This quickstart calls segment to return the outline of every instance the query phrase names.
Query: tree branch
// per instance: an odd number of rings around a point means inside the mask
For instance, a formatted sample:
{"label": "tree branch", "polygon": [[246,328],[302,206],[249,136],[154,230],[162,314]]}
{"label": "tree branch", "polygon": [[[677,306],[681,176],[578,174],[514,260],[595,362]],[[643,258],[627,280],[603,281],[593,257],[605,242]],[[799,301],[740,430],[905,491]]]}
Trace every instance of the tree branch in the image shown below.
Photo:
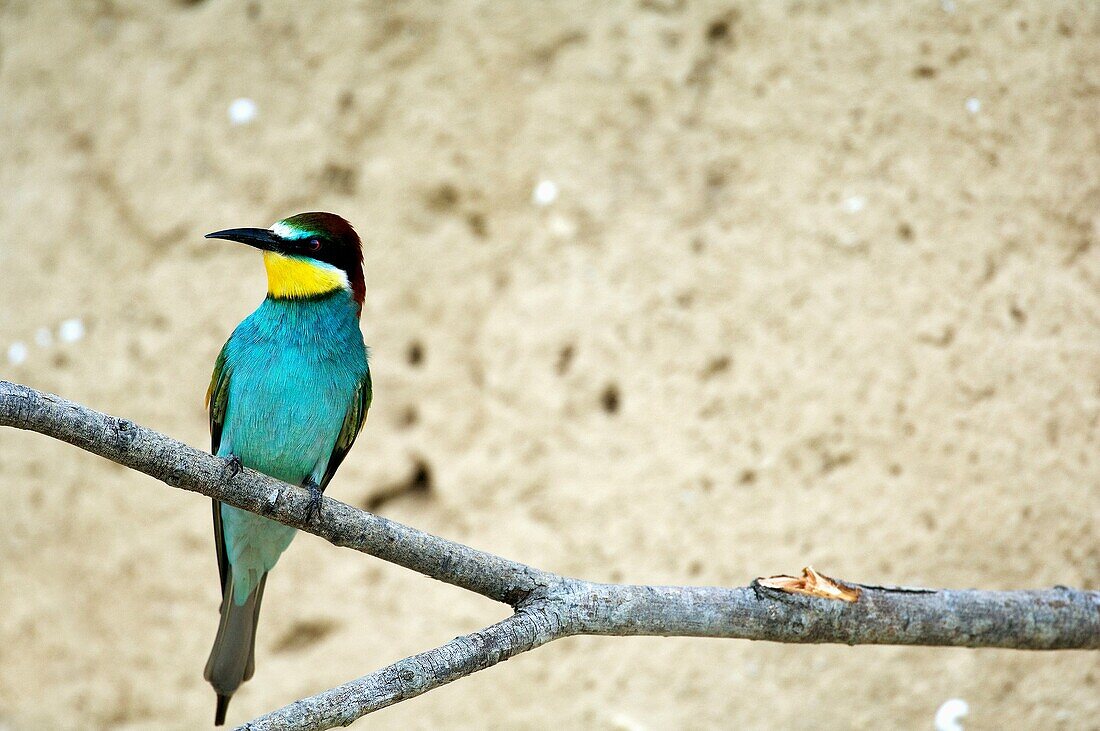
{"label": "tree branch", "polygon": [[0,380],[0,424],[42,433],[152,476],[172,486],[196,492],[317,535],[339,546],[352,548],[512,606],[516,613],[503,621],[271,713],[245,725],[251,729],[325,729],[347,724],[366,714],[420,694],[555,639],[575,634],[722,637],[796,643],[894,644],[1032,649],[1100,649],[1100,592],[1064,588],[1028,591],[929,590],[850,585],[858,590],[858,599],[851,602],[793,593],[754,582],[743,588],[642,586],[599,584],[550,573],[411,528],[325,497],[321,521],[303,523],[309,492],[247,469],[234,475],[225,461],[149,429],[24,386]]}
{"label": "tree branch", "polygon": [[363,677],[290,704],[239,727],[248,731],[275,731],[279,729],[318,730],[348,725],[364,715],[417,696],[565,635],[565,628],[560,625],[558,616],[544,606],[533,608],[521,608],[513,615],[484,629],[455,639],[441,646],[404,659]]}

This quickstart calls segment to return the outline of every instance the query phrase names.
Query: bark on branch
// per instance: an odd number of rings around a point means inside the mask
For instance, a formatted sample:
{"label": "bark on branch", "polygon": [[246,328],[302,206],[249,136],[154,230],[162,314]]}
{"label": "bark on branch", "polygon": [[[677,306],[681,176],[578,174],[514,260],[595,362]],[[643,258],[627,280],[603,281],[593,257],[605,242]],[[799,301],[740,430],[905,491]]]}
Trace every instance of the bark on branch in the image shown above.
{"label": "bark on branch", "polygon": [[156,478],[172,486],[196,492],[317,535],[338,546],[352,548],[510,605],[516,612],[503,621],[401,661],[356,680],[296,702],[244,725],[250,729],[325,729],[348,724],[366,714],[420,694],[558,638],[579,634],[720,637],[782,642],[996,647],[1034,650],[1100,649],[1100,592],[1065,588],[1017,591],[936,590],[847,585],[860,591],[853,603],[766,587],[758,581],[740,588],[602,584],[561,576],[440,538],[325,497],[321,522],[302,523],[309,492],[247,469],[234,474],[225,461],[139,425],[21,385],[0,381],[0,425],[40,432]]}

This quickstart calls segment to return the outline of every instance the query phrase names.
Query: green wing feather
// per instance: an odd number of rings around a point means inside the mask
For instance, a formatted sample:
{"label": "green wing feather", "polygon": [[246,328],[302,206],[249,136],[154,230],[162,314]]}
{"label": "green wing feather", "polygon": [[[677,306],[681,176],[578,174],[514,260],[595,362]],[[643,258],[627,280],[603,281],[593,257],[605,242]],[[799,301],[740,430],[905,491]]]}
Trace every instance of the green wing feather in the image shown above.
{"label": "green wing feather", "polygon": [[[229,392],[230,369],[226,367],[226,350],[228,343],[222,349],[217,358],[206,397],[206,402],[209,412],[209,421],[211,437],[211,452],[216,455],[219,451],[222,432],[228,404]],[[228,573],[228,559],[225,547],[220,507],[222,503],[212,500],[214,531],[221,587],[224,596]]]}
{"label": "green wing feather", "polygon": [[227,343],[220,352],[217,358],[208,390],[206,396],[206,404],[209,411],[209,421],[211,437],[211,452],[216,455],[220,447],[221,436],[228,405],[229,391],[230,369],[226,367],[226,357]]}
{"label": "green wing feather", "polygon": [[324,475],[319,487],[323,491],[327,486],[354,443],[365,421],[372,399],[372,384],[369,369],[358,384],[348,409]]}

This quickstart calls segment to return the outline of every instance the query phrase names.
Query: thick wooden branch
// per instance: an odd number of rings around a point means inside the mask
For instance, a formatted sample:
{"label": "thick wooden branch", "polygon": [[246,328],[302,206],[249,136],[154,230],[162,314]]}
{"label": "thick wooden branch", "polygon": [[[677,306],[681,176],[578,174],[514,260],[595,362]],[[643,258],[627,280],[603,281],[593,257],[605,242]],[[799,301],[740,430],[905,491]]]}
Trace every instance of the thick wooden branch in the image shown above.
{"label": "thick wooden branch", "polygon": [[363,677],[290,704],[241,726],[249,731],[275,731],[279,729],[326,729],[348,725],[359,717],[416,696],[551,641],[574,634],[724,637],[803,643],[893,644],[1040,649],[1100,648],[1100,593],[1064,589],[1000,592],[904,589],[862,586],[860,600],[851,604],[766,589],[756,582],[747,588],[630,586],[564,580],[541,599],[531,602],[498,624],[405,659]]}
{"label": "thick wooden branch", "polygon": [[1032,649],[1100,649],[1100,592],[1065,588],[1025,591],[927,590],[851,585],[860,589],[857,601],[849,602],[793,593],[755,583],[743,588],[638,586],[601,584],[561,576],[462,545],[362,511],[330,498],[324,498],[322,520],[304,524],[307,491],[247,469],[234,474],[225,461],[133,423],[24,386],[0,380],[0,425],[35,431],[69,443],[180,488],[203,494],[317,535],[339,546],[352,548],[513,606],[515,614],[502,622],[278,710],[246,725],[252,729],[324,729],[349,723],[363,715],[427,691],[555,639],[575,634],[722,637],[797,643],[893,644]]}

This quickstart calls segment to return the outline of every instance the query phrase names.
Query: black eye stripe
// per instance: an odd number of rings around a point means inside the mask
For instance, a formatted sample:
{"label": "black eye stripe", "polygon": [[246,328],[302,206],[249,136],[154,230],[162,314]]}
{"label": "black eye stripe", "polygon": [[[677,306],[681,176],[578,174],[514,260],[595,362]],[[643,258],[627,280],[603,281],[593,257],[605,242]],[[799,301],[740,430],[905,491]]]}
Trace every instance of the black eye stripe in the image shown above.
{"label": "black eye stripe", "polygon": [[345,272],[352,272],[358,265],[358,250],[347,247],[344,242],[324,234],[313,234],[292,239],[287,241],[287,253],[304,257],[335,266]]}

